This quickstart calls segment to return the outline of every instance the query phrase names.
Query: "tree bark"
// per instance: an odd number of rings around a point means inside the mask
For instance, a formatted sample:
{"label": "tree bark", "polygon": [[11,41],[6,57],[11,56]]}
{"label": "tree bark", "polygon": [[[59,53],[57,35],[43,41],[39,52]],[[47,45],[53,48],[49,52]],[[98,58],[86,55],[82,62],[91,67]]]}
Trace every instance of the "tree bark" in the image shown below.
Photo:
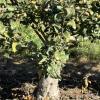
{"label": "tree bark", "polygon": [[46,78],[42,78],[39,83],[37,95],[37,100],[59,100],[60,95],[59,91],[58,82],[59,80],[51,77],[49,76]]}

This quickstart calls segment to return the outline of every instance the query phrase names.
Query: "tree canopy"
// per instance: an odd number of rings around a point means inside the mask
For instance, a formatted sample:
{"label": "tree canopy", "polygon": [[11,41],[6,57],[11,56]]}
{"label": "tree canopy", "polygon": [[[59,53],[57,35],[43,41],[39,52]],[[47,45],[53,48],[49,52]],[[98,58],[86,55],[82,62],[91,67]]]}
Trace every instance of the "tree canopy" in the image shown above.
{"label": "tree canopy", "polygon": [[[0,0],[0,52],[6,57],[11,57],[11,55],[16,55],[16,54],[32,56],[34,58],[35,58],[42,70],[43,69],[47,69],[43,72],[54,77],[58,77],[60,72],[57,72],[58,66],[61,66],[63,62],[64,64],[69,58],[69,48],[76,46],[79,42],[85,39],[86,40],[90,40],[90,42],[96,41],[100,39],[100,4],[99,0],[47,0]],[[53,74],[57,74],[58,75],[53,75]],[[98,51],[100,48],[99,46]]]}

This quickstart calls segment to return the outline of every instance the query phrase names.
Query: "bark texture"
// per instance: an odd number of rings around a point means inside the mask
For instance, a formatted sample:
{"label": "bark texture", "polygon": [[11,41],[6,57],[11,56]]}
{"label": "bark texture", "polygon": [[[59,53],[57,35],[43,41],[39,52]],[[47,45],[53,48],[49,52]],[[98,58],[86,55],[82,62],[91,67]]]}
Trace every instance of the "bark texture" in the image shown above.
{"label": "bark texture", "polygon": [[37,100],[59,100],[60,95],[59,90],[58,83],[58,79],[50,78],[52,77],[48,77],[46,78],[42,78],[39,83],[39,87],[37,95]]}

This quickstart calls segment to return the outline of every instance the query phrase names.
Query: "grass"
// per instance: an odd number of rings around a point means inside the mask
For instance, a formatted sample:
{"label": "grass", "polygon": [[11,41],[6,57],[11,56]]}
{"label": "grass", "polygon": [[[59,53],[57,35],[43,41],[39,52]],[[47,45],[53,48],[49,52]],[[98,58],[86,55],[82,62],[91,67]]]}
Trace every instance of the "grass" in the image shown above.
{"label": "grass", "polygon": [[75,54],[79,57],[86,57],[90,60],[98,60],[99,62],[100,58],[100,40],[95,40],[97,41],[92,42],[89,40],[84,40],[80,42],[77,47],[76,47],[70,50],[72,51],[69,52],[72,52],[77,53]]}

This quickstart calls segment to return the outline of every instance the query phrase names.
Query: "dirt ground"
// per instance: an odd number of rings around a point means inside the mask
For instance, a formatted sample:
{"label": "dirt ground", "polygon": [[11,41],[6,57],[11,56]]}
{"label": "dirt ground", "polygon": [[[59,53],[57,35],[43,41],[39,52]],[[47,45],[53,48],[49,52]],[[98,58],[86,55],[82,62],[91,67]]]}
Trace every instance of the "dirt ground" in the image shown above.
{"label": "dirt ground", "polygon": [[[61,100],[100,100],[100,64],[99,62],[91,61],[87,61],[89,62],[82,60],[78,61],[73,61],[67,62],[67,63],[63,68],[62,73],[61,71],[62,80],[59,81],[60,93],[61,96],[60,97]],[[38,81],[38,76],[37,72],[36,67],[32,61],[26,59],[22,60],[21,59],[17,60],[10,61],[6,61],[4,62],[1,58],[0,61],[0,100],[30,100],[32,94],[35,98],[37,86],[39,79]],[[33,100],[35,100],[35,99],[31,99]]]}

